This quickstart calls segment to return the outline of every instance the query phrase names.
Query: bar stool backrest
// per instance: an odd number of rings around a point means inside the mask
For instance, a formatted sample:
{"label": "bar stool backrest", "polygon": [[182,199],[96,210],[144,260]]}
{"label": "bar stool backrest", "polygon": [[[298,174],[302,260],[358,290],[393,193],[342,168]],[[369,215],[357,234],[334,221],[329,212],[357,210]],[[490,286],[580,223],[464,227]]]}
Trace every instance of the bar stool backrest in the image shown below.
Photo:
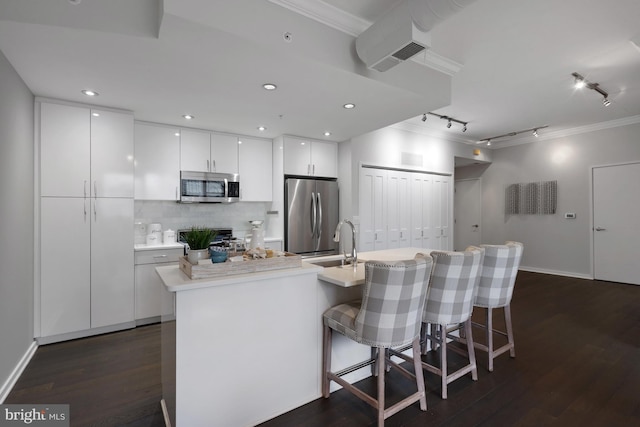
{"label": "bar stool backrest", "polygon": [[382,347],[386,348],[404,345],[410,343],[419,335],[423,308],[433,261],[429,255],[417,254],[415,259],[391,262],[377,261],[366,261],[365,266],[365,281],[361,308],[355,320],[355,328],[358,342],[373,347]]}
{"label": "bar stool backrest", "polygon": [[462,323],[470,317],[473,310],[474,292],[479,280],[484,250],[476,247],[469,247],[464,252],[442,251],[432,251],[430,254],[434,260],[434,264],[423,315],[423,322],[443,325],[448,324]]}
{"label": "bar stool backrest", "polygon": [[479,307],[492,308],[503,307],[511,303],[512,296],[517,274],[523,251],[523,244],[519,242],[508,241],[503,245],[480,245],[485,251],[483,266],[481,277],[476,293],[474,305]]}

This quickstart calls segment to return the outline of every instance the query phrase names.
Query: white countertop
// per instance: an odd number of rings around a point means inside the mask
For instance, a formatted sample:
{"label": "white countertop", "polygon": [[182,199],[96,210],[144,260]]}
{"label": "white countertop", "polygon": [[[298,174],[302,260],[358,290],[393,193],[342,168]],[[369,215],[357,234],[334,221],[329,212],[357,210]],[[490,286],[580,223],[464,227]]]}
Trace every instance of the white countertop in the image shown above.
{"label": "white countertop", "polygon": [[184,245],[180,243],[173,243],[169,244],[159,244],[155,245],[137,244],[134,245],[134,250],[137,251],[149,250],[170,249],[184,249]]}
{"label": "white countertop", "polygon": [[[364,262],[374,260],[385,261],[394,261],[414,258],[417,253],[422,253],[429,254],[431,250],[423,248],[402,248],[363,252],[358,254],[358,260],[363,262],[358,263],[355,270],[351,265],[346,266],[326,267],[318,274],[318,279],[327,282],[343,287],[350,287],[364,284]],[[314,261],[340,259],[342,255],[336,256],[304,259],[309,263]]]}
{"label": "white countertop", "polygon": [[321,271],[323,268],[303,262],[300,268],[290,268],[264,271],[213,278],[196,279],[192,280],[176,266],[167,266],[157,267],[156,270],[168,290],[172,292],[184,291],[209,287],[223,286],[241,283],[253,282],[280,277],[286,277],[304,274],[316,273]]}

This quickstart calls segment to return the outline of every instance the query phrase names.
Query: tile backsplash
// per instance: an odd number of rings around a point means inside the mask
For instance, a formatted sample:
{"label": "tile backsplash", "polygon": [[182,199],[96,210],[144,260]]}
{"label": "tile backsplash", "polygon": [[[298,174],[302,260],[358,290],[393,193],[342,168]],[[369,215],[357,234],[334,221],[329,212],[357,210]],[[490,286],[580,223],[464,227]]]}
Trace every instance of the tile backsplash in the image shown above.
{"label": "tile backsplash", "polygon": [[[161,223],[163,230],[171,229],[173,230],[186,229],[192,226],[203,226],[215,228],[232,228],[235,237],[243,237],[251,228],[249,221],[254,220],[264,220],[268,228],[267,212],[271,206],[271,202],[240,202],[228,204],[209,204],[205,203],[185,204],[168,201],[144,201],[136,200],[135,205],[135,223],[140,222],[144,224]],[[269,236],[269,230],[265,229],[265,235]]]}

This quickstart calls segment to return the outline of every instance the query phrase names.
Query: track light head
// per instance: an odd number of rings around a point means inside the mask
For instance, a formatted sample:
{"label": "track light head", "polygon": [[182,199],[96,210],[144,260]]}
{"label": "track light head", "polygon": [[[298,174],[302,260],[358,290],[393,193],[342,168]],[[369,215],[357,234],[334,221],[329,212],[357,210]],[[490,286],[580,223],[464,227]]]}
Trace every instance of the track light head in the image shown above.
{"label": "track light head", "polygon": [[447,124],[447,128],[451,128],[452,124],[452,123],[451,119],[449,119]]}
{"label": "track light head", "polygon": [[575,72],[571,75],[575,78],[574,82],[574,86],[577,90],[578,89],[584,88],[587,84],[587,83],[583,76]]}
{"label": "track light head", "polygon": [[533,132],[533,136],[537,137],[539,136],[536,128],[535,130],[534,128]]}
{"label": "track light head", "polygon": [[463,125],[462,132],[466,132],[467,130],[467,125],[466,123]]}
{"label": "track light head", "polygon": [[424,113],[422,119],[423,122],[426,122],[427,118],[426,113]]}
{"label": "track light head", "polygon": [[603,100],[603,105],[606,107],[610,106],[611,104],[612,103],[608,100],[609,99],[605,97]]}
{"label": "track light head", "polygon": [[488,139],[487,142],[487,146],[491,146],[491,139]]}

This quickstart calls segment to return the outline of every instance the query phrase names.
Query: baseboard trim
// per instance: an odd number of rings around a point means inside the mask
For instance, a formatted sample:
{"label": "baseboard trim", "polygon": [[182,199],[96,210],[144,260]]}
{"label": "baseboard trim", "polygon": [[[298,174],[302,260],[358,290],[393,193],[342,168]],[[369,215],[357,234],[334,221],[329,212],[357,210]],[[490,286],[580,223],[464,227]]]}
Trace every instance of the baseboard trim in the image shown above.
{"label": "baseboard trim", "polygon": [[520,266],[519,270],[537,273],[549,274],[553,275],[577,278],[590,280],[594,280],[593,276],[589,274],[583,274],[572,272],[536,268],[532,267]]}
{"label": "baseboard trim", "polygon": [[123,323],[85,330],[48,336],[36,337],[38,344],[42,345],[65,341],[108,333],[114,332],[122,330],[131,329],[136,327],[135,321],[131,321]]}
{"label": "baseboard trim", "polygon": [[38,348],[38,344],[34,340],[13,370],[5,382],[0,389],[0,405],[4,402],[29,363]]}

